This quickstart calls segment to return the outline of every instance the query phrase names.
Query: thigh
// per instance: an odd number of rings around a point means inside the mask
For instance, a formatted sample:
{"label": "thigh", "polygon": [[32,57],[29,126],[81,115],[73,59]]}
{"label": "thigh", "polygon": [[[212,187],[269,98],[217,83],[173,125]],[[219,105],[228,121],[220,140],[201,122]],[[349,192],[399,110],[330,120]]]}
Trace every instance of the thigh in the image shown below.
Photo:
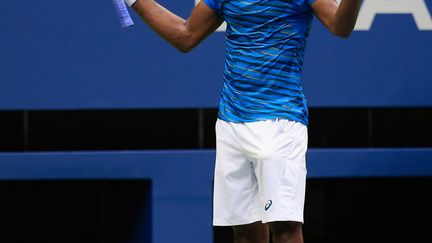
{"label": "thigh", "polygon": [[260,222],[253,222],[255,223],[243,225],[233,226],[233,230],[234,234],[235,242],[260,243],[268,243],[269,239],[269,230],[267,224],[264,224]]}
{"label": "thigh", "polygon": [[302,223],[298,222],[284,221],[275,221],[277,222],[272,222],[268,224],[273,236],[273,241],[274,243],[283,242],[303,243]]}
{"label": "thigh", "polygon": [[288,221],[277,221],[273,222],[267,223],[272,233],[276,235],[286,234],[293,235],[298,235],[298,234],[302,235],[302,223],[298,222]]}

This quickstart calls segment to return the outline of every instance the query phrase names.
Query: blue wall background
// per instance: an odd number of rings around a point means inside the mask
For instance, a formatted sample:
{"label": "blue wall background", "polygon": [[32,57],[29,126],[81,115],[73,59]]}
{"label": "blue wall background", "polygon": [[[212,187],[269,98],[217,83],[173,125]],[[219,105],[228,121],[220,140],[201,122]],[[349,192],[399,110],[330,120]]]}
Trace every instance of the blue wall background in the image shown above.
{"label": "blue wall background", "polygon": [[[181,54],[158,37],[134,14],[137,25],[124,31],[120,28],[110,1],[97,0],[93,1],[36,1],[25,0],[4,2],[0,11],[1,30],[0,45],[0,109],[61,109],[128,108],[216,107],[218,101],[224,60],[224,32],[216,32],[190,54]],[[303,83],[311,107],[367,106],[371,107],[394,106],[432,106],[432,89],[430,61],[432,56],[432,31],[419,31],[411,14],[382,14],[377,16],[370,31],[355,31],[349,40],[338,39],[331,35],[315,20],[306,56]],[[194,4],[192,0],[161,1],[161,3],[186,18]],[[426,1],[428,8],[432,11],[432,1]]]}

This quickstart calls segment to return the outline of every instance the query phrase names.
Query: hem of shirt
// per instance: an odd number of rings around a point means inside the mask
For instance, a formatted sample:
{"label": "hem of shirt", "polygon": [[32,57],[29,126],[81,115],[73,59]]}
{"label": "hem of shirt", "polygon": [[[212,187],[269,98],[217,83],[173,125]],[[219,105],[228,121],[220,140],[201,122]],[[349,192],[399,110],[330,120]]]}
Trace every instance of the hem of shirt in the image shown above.
{"label": "hem of shirt", "polygon": [[219,114],[218,114],[217,118],[224,121],[228,122],[237,123],[248,123],[262,121],[269,120],[286,119],[291,121],[298,122],[308,127],[308,122],[303,120],[303,119],[291,116],[278,116],[272,117],[274,116],[265,117],[261,117],[253,119],[237,119],[239,120],[230,119],[223,117]]}

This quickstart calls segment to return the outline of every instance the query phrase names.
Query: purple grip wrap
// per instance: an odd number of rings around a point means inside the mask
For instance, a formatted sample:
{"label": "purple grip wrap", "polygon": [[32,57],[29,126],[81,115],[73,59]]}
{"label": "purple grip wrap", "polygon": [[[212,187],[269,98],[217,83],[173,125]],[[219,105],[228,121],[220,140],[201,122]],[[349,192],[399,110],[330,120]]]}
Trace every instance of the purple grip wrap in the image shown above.
{"label": "purple grip wrap", "polygon": [[130,16],[126,5],[124,1],[125,0],[113,0],[113,4],[116,12],[119,18],[122,28],[125,28],[134,25],[134,23]]}

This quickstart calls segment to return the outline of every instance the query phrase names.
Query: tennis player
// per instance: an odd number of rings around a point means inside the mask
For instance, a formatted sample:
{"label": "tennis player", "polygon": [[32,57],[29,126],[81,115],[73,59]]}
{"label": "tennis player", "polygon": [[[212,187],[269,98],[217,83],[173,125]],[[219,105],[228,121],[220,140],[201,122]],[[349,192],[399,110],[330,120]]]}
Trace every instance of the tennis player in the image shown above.
{"label": "tennis player", "polygon": [[[272,233],[274,243],[303,243],[302,229],[306,174],[305,155],[307,148],[307,131],[308,117],[307,106],[300,82],[303,64],[304,50],[314,14],[332,34],[342,37],[348,37],[353,30],[359,10],[361,0],[343,0],[339,3],[334,0],[203,0],[197,4],[189,18],[185,20],[171,12],[152,0],[126,0],[150,27],[171,44],[182,52],[188,52],[219,27],[223,21],[227,21],[225,70],[223,76],[223,85],[216,128],[217,145],[214,190],[214,211],[213,224],[219,226],[233,226],[235,243],[265,243],[269,241],[269,229]],[[324,63],[326,57],[321,57]]]}

